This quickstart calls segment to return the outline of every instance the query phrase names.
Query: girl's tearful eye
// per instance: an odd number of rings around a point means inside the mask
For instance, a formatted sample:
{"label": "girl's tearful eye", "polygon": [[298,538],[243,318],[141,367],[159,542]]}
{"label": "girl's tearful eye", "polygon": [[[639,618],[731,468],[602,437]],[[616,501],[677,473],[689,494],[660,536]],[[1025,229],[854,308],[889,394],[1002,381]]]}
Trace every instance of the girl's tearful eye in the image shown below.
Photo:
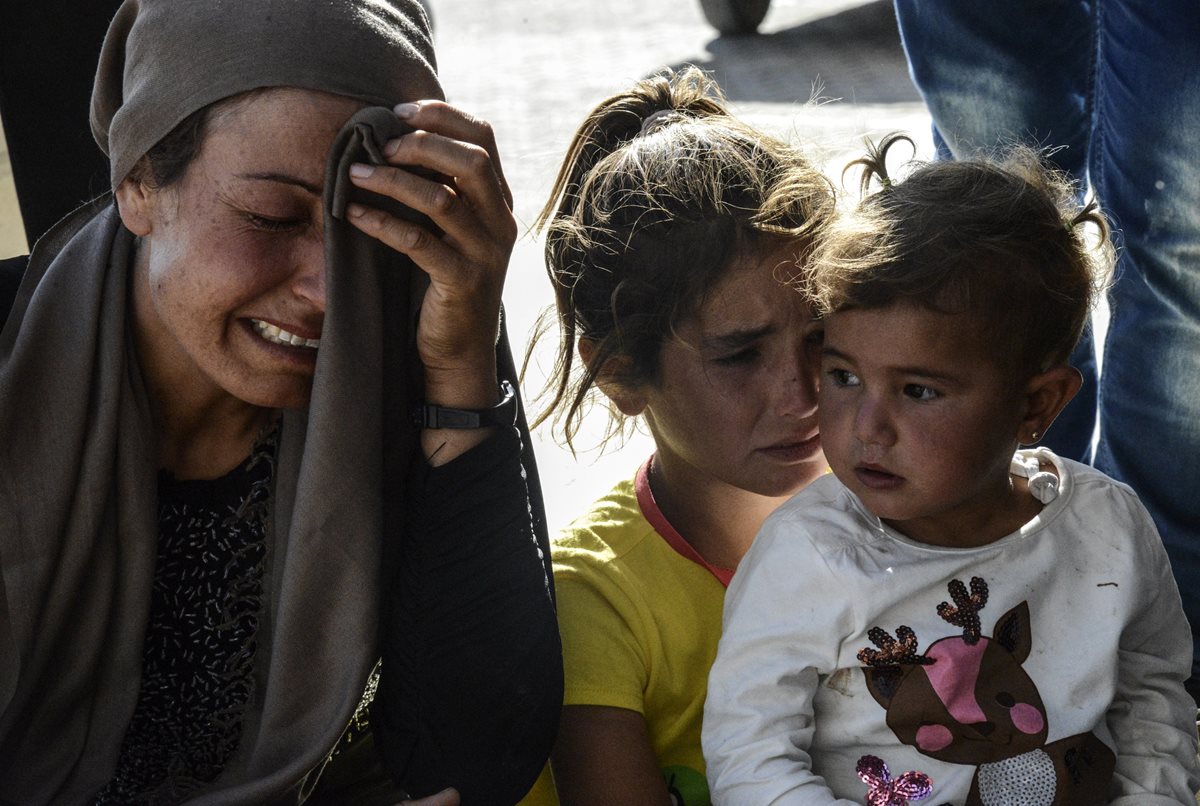
{"label": "girl's tearful eye", "polygon": [[903,391],[905,395],[915,400],[922,401],[928,401],[933,400],[940,396],[938,392],[930,387],[919,384],[906,384]]}
{"label": "girl's tearful eye", "polygon": [[849,387],[858,386],[860,382],[857,376],[852,372],[842,369],[830,369],[826,374],[833,382],[834,385],[840,387]]}
{"label": "girl's tearful eye", "polygon": [[759,355],[757,348],[747,348],[736,352],[713,359],[715,363],[721,366],[738,366],[752,363]]}

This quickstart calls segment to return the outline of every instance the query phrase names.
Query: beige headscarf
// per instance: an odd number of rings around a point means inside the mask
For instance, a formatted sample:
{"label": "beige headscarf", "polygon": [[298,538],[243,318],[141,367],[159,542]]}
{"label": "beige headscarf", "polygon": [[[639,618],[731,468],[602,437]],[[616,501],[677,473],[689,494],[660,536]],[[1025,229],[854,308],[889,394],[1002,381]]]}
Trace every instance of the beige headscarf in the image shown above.
{"label": "beige headscarf", "polygon": [[[0,344],[0,803],[83,802],[108,783],[137,698],[157,535],[153,428],[132,339],[127,289],[134,243],[107,199],[75,212],[37,243]],[[340,221],[349,160],[378,161],[378,144],[397,132],[389,111],[369,106],[346,125],[330,153],[325,192],[327,311],[309,411],[285,413],[276,474],[256,664],[256,686],[237,753],[210,792],[195,803],[266,803],[286,795],[327,753],[348,723],[376,657],[381,546],[403,529],[393,502],[403,497],[403,475],[415,436],[403,418],[418,374],[410,333],[421,276],[405,259]],[[104,45],[93,101],[93,132],[112,159],[114,187],[144,152],[191,112],[230,95],[264,86],[295,86],[339,93],[381,105],[440,95],[424,11],[408,0],[127,0],[116,15]]]}

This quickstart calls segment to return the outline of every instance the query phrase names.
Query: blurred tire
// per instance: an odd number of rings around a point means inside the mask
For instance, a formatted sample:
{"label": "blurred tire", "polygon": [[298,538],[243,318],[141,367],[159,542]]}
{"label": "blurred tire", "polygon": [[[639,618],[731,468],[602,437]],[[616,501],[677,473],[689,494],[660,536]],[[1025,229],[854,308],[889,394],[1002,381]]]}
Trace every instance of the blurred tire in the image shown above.
{"label": "blurred tire", "polygon": [[700,0],[701,8],[707,22],[721,34],[754,34],[767,12],[771,0]]}

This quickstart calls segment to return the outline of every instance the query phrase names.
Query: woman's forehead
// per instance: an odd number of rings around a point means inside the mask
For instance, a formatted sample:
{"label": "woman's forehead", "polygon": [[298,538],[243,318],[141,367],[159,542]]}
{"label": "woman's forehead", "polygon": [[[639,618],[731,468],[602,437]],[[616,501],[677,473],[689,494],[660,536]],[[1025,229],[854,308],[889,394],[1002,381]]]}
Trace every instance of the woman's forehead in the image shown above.
{"label": "woman's forehead", "polygon": [[291,88],[277,88],[257,92],[235,99],[213,116],[208,126],[201,152],[201,159],[228,164],[234,172],[258,175],[276,173],[288,174],[318,187],[323,183],[326,155],[334,139],[345,123],[363,104],[358,100],[316,91]]}

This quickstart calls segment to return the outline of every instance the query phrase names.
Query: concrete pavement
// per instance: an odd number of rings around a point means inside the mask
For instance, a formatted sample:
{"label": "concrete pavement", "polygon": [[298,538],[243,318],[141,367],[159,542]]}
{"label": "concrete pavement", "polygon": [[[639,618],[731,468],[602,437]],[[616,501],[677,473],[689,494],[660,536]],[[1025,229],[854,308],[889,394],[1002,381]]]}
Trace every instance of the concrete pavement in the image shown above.
{"label": "concrete pavement", "polygon": [[[545,200],[571,135],[586,113],[603,98],[664,67],[694,64],[714,73],[739,115],[771,132],[807,145],[818,159],[836,171],[857,150],[863,135],[902,129],[915,135],[923,156],[929,155],[928,116],[909,80],[889,3],[854,0],[774,0],[757,37],[720,37],[705,23],[697,0],[432,0],[441,75],[450,100],[494,124],[523,235],[514,253],[505,294],[513,343],[524,345],[540,312],[553,303],[537,240],[527,230]],[[555,446],[546,427],[534,434],[551,529],[562,526],[617,480],[630,474],[652,449],[648,436],[639,433],[618,450],[614,444],[602,455],[590,449],[575,457]],[[0,154],[0,257],[26,251],[5,154]],[[553,333],[537,349],[524,390],[531,408],[554,349]],[[602,413],[596,411],[578,442],[580,448],[595,445],[602,433]]]}

